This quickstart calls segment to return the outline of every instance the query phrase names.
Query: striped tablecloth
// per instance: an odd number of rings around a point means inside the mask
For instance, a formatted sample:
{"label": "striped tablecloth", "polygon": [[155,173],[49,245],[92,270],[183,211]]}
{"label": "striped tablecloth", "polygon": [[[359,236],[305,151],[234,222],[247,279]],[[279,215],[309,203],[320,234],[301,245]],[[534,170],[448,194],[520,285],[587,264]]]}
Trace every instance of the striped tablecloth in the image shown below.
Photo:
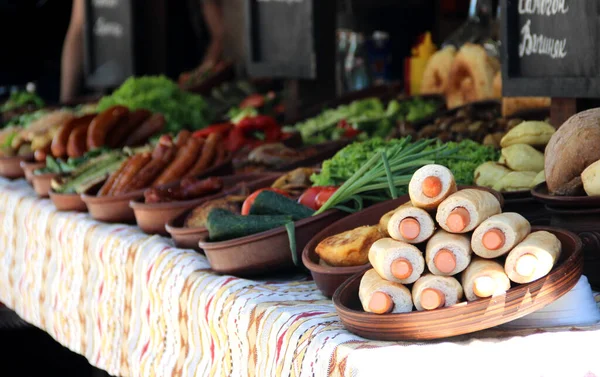
{"label": "striped tablecloth", "polygon": [[422,376],[463,376],[600,377],[600,327],[554,331],[538,330],[516,333],[488,331],[443,341],[414,343],[404,342],[392,343],[368,341],[345,331],[331,302],[320,294],[312,281],[262,282],[212,274],[205,258],[193,251],[174,248],[169,239],[145,235],[135,227],[103,224],[92,220],[87,214],[58,213],[49,200],[38,200],[25,182],[0,180],[0,300],[26,320],[47,332],[64,346],[84,356],[94,365],[116,376]]}

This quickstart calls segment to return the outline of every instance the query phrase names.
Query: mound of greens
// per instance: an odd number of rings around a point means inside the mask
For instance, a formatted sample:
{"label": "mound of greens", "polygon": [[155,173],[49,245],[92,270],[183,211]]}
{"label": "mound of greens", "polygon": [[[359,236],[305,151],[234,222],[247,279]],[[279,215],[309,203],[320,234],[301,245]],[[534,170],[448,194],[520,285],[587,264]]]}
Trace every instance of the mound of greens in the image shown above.
{"label": "mound of greens", "polygon": [[36,94],[31,92],[25,91],[12,92],[9,98],[5,103],[0,106],[0,112],[3,112],[12,110],[29,104],[38,107],[43,107],[45,104],[42,98]]}
{"label": "mound of greens", "polygon": [[181,90],[177,84],[164,76],[146,76],[142,77],[132,77],[127,80],[116,90],[111,95],[101,98],[96,110],[100,112],[114,105],[124,105],[131,109],[143,108],[155,112],[161,113],[165,116],[167,123],[166,133],[175,133],[184,128],[199,129],[206,127],[212,121],[212,114],[206,101],[201,96]]}
{"label": "mound of greens", "polygon": [[[390,148],[407,143],[410,138],[394,139],[386,141],[381,138],[374,138],[364,142],[356,142],[343,148],[332,158],[324,162],[320,173],[312,175],[311,180],[315,186],[340,186],[365,164],[371,157]],[[446,147],[444,153],[428,156],[434,163],[446,166],[453,172],[456,182],[461,185],[472,185],[474,172],[477,166],[484,162],[497,160],[500,154],[492,147],[482,145],[470,140],[465,140],[458,143],[453,142],[445,143],[438,141],[427,146],[424,151],[438,150],[442,145]],[[398,189],[402,193],[406,193],[402,189]]]}
{"label": "mound of greens", "polygon": [[394,99],[386,105],[377,98],[369,98],[361,100],[357,100],[347,105],[341,105],[334,109],[327,109],[317,116],[291,126],[286,127],[287,131],[300,131],[305,144],[315,144],[342,138],[347,129],[338,126],[341,121],[345,121],[351,128],[362,132],[359,136],[359,140],[365,140],[371,137],[387,137],[395,126],[397,121],[405,120],[413,122],[424,118],[434,113],[437,108],[436,102],[419,98],[414,98],[400,102]]}

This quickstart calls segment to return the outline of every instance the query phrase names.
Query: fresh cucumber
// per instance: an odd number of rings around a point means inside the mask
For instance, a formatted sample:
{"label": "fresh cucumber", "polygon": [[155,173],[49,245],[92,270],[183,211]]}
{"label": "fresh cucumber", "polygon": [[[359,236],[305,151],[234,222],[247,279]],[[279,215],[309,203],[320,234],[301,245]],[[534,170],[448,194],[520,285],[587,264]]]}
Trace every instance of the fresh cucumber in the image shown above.
{"label": "fresh cucumber", "polygon": [[229,211],[223,209],[215,208],[209,213],[207,221],[207,227],[209,234],[209,238],[211,242],[223,241],[242,237],[258,233],[279,227],[284,226],[288,223],[292,222],[291,216],[277,215],[273,216],[265,215],[260,216],[254,215],[237,215]]}
{"label": "fresh cucumber", "polygon": [[113,155],[109,160],[102,159],[101,163],[95,164],[94,168],[90,168],[78,175],[71,175],[71,177],[65,180],[61,186],[56,191],[60,193],[77,193],[81,194],[95,184],[100,182],[105,179],[109,175],[118,169],[125,159],[125,157],[117,155]]}
{"label": "fresh cucumber", "polygon": [[265,190],[258,195],[254,201],[250,210],[250,215],[286,215],[291,216],[294,221],[300,220],[312,216],[314,212],[313,210],[303,205],[296,202],[296,201],[271,191]]}

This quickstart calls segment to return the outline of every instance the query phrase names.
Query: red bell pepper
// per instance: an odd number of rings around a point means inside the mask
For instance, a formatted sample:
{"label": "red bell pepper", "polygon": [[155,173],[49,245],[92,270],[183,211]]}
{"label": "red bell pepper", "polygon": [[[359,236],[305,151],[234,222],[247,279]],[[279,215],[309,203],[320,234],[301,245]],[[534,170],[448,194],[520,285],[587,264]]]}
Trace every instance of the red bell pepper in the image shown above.
{"label": "red bell pepper", "polygon": [[361,131],[356,129],[352,127],[352,125],[348,123],[345,119],[343,119],[339,122],[338,123],[337,128],[339,128],[345,130],[343,134],[343,137],[349,138],[353,138],[355,137],[363,131]]}
{"label": "red bell pepper", "polygon": [[193,137],[198,138],[206,137],[211,134],[214,133],[226,134],[227,133],[234,128],[233,123],[223,123],[221,124],[217,124],[211,125],[201,130],[195,131],[192,135]]}
{"label": "red bell pepper", "polygon": [[338,187],[330,186],[315,186],[309,188],[302,194],[298,200],[299,203],[312,209],[317,210],[321,208],[333,194],[337,191]]}

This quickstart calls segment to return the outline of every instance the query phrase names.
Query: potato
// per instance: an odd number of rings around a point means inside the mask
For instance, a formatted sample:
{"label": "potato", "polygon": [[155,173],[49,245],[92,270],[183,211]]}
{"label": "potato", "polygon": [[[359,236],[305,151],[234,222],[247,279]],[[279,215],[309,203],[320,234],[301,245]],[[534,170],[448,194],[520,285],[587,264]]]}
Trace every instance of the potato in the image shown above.
{"label": "potato", "polygon": [[537,174],[533,181],[531,185],[532,188],[545,181],[545,173],[543,170]]}
{"label": "potato", "polygon": [[595,108],[578,113],[567,120],[552,137],[546,148],[545,155],[545,175],[550,193],[557,193],[570,184],[576,184],[581,178],[582,172],[590,165],[600,159],[600,112],[600,108]]}
{"label": "potato", "polygon": [[506,163],[505,164],[511,169],[517,171],[531,171],[538,172],[544,169],[544,154],[538,151],[529,145],[523,144],[516,144],[502,149],[501,153]]}
{"label": "potato", "polygon": [[516,172],[511,172],[498,181],[492,188],[497,191],[504,192],[530,190],[532,186],[531,185],[533,181],[537,174],[536,172],[530,171],[519,172],[515,171]]}
{"label": "potato", "polygon": [[589,196],[600,196],[600,160],[590,165],[582,172],[581,176],[585,192]]}
{"label": "potato", "polygon": [[512,171],[501,164],[491,161],[482,164],[477,167],[474,173],[474,181],[477,186],[488,187],[492,187],[506,175]]}
{"label": "potato", "polygon": [[379,231],[379,226],[364,226],[326,238],[320,242],[314,250],[328,265],[337,267],[350,266],[358,266],[368,264],[368,255],[371,245],[376,241],[383,238],[383,234]]}
{"label": "potato", "polygon": [[505,148],[517,144],[525,144],[533,146],[545,146],[549,141],[556,130],[553,126],[545,122],[537,121],[525,121],[510,130],[502,139],[500,143],[502,148]]}

